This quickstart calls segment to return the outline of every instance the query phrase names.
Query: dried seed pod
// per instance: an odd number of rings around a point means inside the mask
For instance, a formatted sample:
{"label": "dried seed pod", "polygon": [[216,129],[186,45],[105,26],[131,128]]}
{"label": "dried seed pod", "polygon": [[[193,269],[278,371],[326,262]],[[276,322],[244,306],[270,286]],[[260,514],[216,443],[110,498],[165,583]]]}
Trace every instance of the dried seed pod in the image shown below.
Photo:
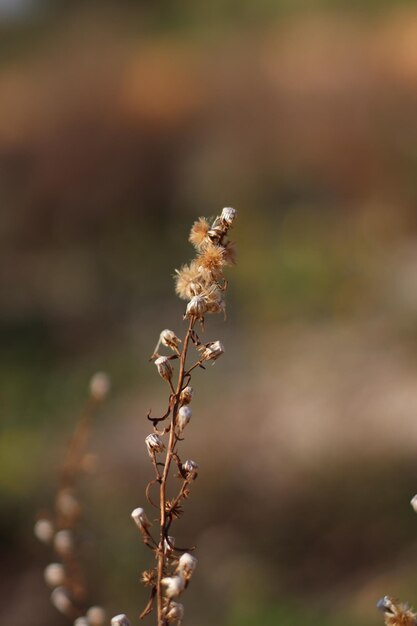
{"label": "dried seed pod", "polygon": [[188,318],[194,317],[198,319],[203,319],[204,315],[207,311],[207,302],[204,296],[195,295],[190,301],[187,306],[185,316]]}
{"label": "dried seed pod", "polygon": [[105,611],[102,607],[98,606],[93,606],[88,609],[86,615],[89,626],[104,626],[106,619],[106,615]]}
{"label": "dried seed pod", "polygon": [[120,614],[111,618],[111,626],[130,626],[130,622],[125,614]]}
{"label": "dried seed pod", "polygon": [[145,512],[143,508],[139,507],[137,508],[136,508],[132,511],[131,516],[134,521],[138,527],[141,531],[146,530],[150,528],[151,524],[147,517]]}
{"label": "dried seed pod", "polygon": [[190,407],[186,405],[182,406],[181,406],[178,412],[177,417],[177,423],[180,433],[182,433],[186,426],[189,422],[192,416],[192,411]]}
{"label": "dried seed pod", "polygon": [[160,336],[160,340],[163,345],[172,349],[176,352],[178,351],[178,346],[181,341],[175,334],[174,332],[168,329],[166,329],[161,332]]}
{"label": "dried seed pod", "polygon": [[172,377],[173,371],[172,367],[168,358],[164,356],[160,356],[155,360],[155,364],[158,370],[159,375],[165,380],[170,381]]}
{"label": "dried seed pod", "polygon": [[162,440],[161,437],[154,433],[148,435],[145,439],[146,447],[147,445],[148,452],[151,457],[156,453],[162,453],[165,449],[165,445]]}
{"label": "dried seed pod", "polygon": [[417,512],[417,494],[410,500],[411,505],[415,512]]}
{"label": "dried seed pod", "polygon": [[197,477],[198,473],[199,466],[195,461],[191,460],[186,460],[182,465],[182,469],[188,479],[194,479]]}
{"label": "dried seed pod", "polygon": [[34,533],[37,538],[44,543],[50,543],[54,536],[55,532],[54,527],[51,521],[47,519],[39,519],[35,524],[34,529]]}
{"label": "dried seed pod", "polygon": [[51,602],[56,609],[60,612],[67,615],[71,613],[73,609],[73,605],[67,589],[63,587],[58,587],[54,589],[50,597]]}
{"label": "dried seed pod", "polygon": [[201,360],[204,361],[212,360],[213,361],[217,360],[221,355],[223,355],[225,350],[223,345],[218,339],[217,341],[208,343],[204,345],[199,347],[201,355]]}
{"label": "dried seed pod", "polygon": [[186,580],[190,579],[196,567],[198,561],[196,557],[188,553],[183,553],[180,558],[178,564],[178,571],[183,575]]}
{"label": "dried seed pod", "polygon": [[182,621],[184,617],[184,608],[182,604],[171,601],[166,608],[165,612],[165,616],[166,620],[170,623],[176,623],[179,625]]}
{"label": "dried seed pod", "polygon": [[97,372],[92,376],[90,383],[90,393],[93,398],[98,401],[103,401],[108,395],[110,391],[111,384],[109,376],[103,372]]}
{"label": "dried seed pod", "polygon": [[194,393],[193,389],[191,386],[187,386],[181,391],[180,396],[180,403],[181,405],[185,405],[191,403],[193,397],[193,393]]}
{"label": "dried seed pod", "polygon": [[224,207],[221,214],[221,219],[227,227],[231,226],[236,216],[236,211],[234,208],[230,207]]}
{"label": "dried seed pod", "polygon": [[47,585],[53,588],[62,586],[64,583],[66,578],[65,567],[60,563],[51,563],[45,568],[44,573],[44,577]]}
{"label": "dried seed pod", "polygon": [[64,556],[71,554],[74,548],[74,541],[73,536],[71,531],[67,529],[64,529],[57,532],[54,538],[54,546],[57,553]]}
{"label": "dried seed pod", "polygon": [[166,597],[171,598],[179,596],[185,588],[185,580],[184,575],[180,574],[175,576],[163,578],[160,582],[166,587],[165,592]]}

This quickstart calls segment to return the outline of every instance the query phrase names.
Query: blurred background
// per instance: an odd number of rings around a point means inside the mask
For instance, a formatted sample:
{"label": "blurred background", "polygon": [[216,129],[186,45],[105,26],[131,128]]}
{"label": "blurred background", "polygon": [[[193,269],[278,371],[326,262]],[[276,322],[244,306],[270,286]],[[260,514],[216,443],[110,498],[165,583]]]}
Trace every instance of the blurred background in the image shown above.
{"label": "blurred background", "polygon": [[134,621],[147,599],[137,577],[151,562],[130,519],[130,510],[144,503],[144,487],[152,474],[142,438],[148,433],[147,410],[164,411],[168,391],[147,360],[163,327],[182,334],[184,304],[174,296],[172,274],[194,254],[187,240],[190,224],[200,215],[214,216],[226,205],[240,212],[232,234],[239,247],[239,264],[229,271],[228,318],[208,318],[205,337],[224,341],[226,353],[215,366],[195,375],[194,418],[183,446],[184,456],[199,461],[201,471],[176,532],[178,543],[198,544],[199,569],[185,598],[186,625],[263,626],[375,626],[383,621],[374,608],[378,598],[387,593],[417,602],[417,520],[408,502],[417,490],[417,175],[417,6],[398,0],[284,0],[177,2],[0,0],[0,299],[1,513],[0,622],[9,626],[63,626],[68,622],[51,607],[42,572],[52,555],[32,537],[36,512],[52,505],[65,445],[86,400],[90,376],[97,370],[109,371],[113,382],[112,394],[96,421],[90,447],[100,459],[96,474],[81,481],[93,603],[104,603],[110,613],[127,612]]}

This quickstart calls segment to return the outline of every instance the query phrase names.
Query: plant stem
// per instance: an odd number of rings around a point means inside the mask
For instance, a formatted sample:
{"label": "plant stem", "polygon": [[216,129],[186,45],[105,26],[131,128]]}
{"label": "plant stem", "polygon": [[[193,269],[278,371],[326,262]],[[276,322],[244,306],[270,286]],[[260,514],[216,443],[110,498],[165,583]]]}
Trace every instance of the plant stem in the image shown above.
{"label": "plant stem", "polygon": [[[160,540],[158,552],[158,563],[157,588],[156,592],[157,598],[157,618],[158,626],[164,626],[165,621],[163,617],[163,598],[161,581],[164,576],[165,554],[165,536],[166,514],[166,485],[174,449],[177,441],[177,437],[175,431],[175,421],[178,409],[179,401],[185,374],[185,365],[188,346],[195,319],[191,317],[185,338],[182,351],[180,357],[180,362],[177,387],[175,394],[175,403],[173,407],[171,418],[170,432],[163,473],[161,478],[160,487]],[[171,390],[173,388],[170,382]]]}

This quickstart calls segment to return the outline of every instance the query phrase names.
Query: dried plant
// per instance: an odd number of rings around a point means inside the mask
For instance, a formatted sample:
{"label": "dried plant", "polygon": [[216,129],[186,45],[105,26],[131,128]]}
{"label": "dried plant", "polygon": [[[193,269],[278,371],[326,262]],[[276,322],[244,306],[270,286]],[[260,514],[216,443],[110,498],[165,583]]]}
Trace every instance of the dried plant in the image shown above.
{"label": "dried plant", "polygon": [[[153,568],[142,572],[142,583],[150,589],[150,599],[140,616],[144,617],[156,608],[158,626],[164,626],[169,623],[180,624],[184,614],[184,606],[176,601],[188,586],[197,563],[196,557],[191,554],[194,548],[182,548],[176,545],[171,529],[174,521],[183,515],[183,503],[190,495],[192,485],[198,474],[198,464],[191,459],[181,460],[179,446],[192,416],[191,404],[194,390],[190,385],[193,371],[197,368],[205,369],[206,363],[215,361],[224,353],[224,347],[219,340],[202,343],[196,329],[198,324],[203,332],[205,316],[210,313],[225,313],[225,293],[228,285],[224,275],[224,268],[235,263],[235,248],[227,236],[237,214],[233,208],[224,208],[221,214],[211,224],[204,218],[199,218],[192,227],[189,238],[196,250],[196,257],[187,265],[182,266],[175,274],[176,293],[187,302],[184,319],[189,323],[183,340],[179,339],[172,330],[162,330],[151,358],[160,376],[168,384],[170,393],[166,412],[160,417],[154,417],[150,411],[147,417],[153,426],[153,431],[146,437],[145,442],[155,476],[146,487],[146,497],[149,504],[158,510],[158,537],[152,533],[152,525],[142,507],[136,508],[131,515],[140,532],[145,545],[153,551],[156,562]],[[124,613],[112,618],[112,626],[129,626],[129,621]],[[178,481],[173,497],[168,497],[168,482],[171,477]],[[187,358],[193,345],[196,353],[195,361],[190,365]],[[162,346],[172,353],[166,356],[158,353]],[[174,385],[174,363],[178,363],[178,374]]]}
{"label": "dried plant", "polygon": [[106,374],[99,372],[94,375],[90,382],[90,393],[85,408],[81,414],[69,443],[64,461],[59,471],[59,482],[55,500],[55,508],[53,512],[45,512],[40,515],[35,525],[34,531],[37,538],[44,543],[52,546],[55,560],[46,567],[44,573],[45,582],[52,589],[51,600],[56,609],[68,617],[77,626],[105,626],[105,613],[102,607],[89,605],[88,588],[79,557],[78,548],[79,531],[82,512],[81,504],[77,495],[77,485],[80,474],[94,472],[96,460],[94,455],[86,451],[93,419],[99,407],[107,396],[110,388],[110,381]]}
{"label": "dried plant", "polygon": [[[417,626],[417,615],[406,602],[405,604],[400,603],[395,599],[389,596],[385,596],[377,602],[377,608],[384,613],[385,621],[385,626]],[[417,513],[417,495],[415,495],[410,502],[412,507]]]}

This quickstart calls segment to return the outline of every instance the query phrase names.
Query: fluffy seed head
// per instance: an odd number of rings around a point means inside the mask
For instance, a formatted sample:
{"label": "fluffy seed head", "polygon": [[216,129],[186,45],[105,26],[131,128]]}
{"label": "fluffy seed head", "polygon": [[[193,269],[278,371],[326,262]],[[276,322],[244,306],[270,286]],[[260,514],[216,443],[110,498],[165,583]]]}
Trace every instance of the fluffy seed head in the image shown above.
{"label": "fluffy seed head", "polygon": [[130,626],[130,622],[125,614],[120,614],[111,618],[111,626]]}
{"label": "fluffy seed head", "polygon": [[176,274],[175,276],[176,288],[176,292],[179,297],[183,299],[188,300],[202,291],[203,287],[201,274],[196,262],[192,261],[189,265],[183,265],[180,270],[175,270]]}
{"label": "fluffy seed head", "polygon": [[183,553],[180,558],[178,564],[178,571],[183,574],[186,580],[189,580],[193,573],[196,567],[198,561],[196,557],[188,553]]}
{"label": "fluffy seed head", "polygon": [[178,346],[181,341],[175,334],[172,330],[166,329],[161,332],[160,336],[160,340],[163,345],[172,349],[177,352]]}
{"label": "fluffy seed head", "polygon": [[138,527],[141,531],[146,530],[151,526],[151,524],[147,517],[145,512],[143,508],[139,507],[137,508],[136,508],[132,511],[131,516],[134,521]]}
{"label": "fluffy seed head", "polygon": [[37,538],[44,543],[50,543],[54,536],[54,529],[53,525],[51,521],[47,519],[39,519],[35,524],[34,529],[34,533]]}
{"label": "fluffy seed head", "polygon": [[165,593],[166,597],[171,598],[179,596],[185,588],[185,580],[184,576],[180,574],[175,576],[163,578],[161,582],[165,588]]}
{"label": "fluffy seed head", "polygon": [[210,226],[208,222],[205,217],[200,217],[193,225],[189,236],[189,240],[194,246],[198,251],[207,241],[207,236]]}
{"label": "fluffy seed head", "polygon": [[93,398],[98,401],[103,401],[107,397],[110,390],[111,384],[109,376],[103,372],[98,372],[91,377],[90,386],[90,393]]}
{"label": "fluffy seed head", "polygon": [[216,278],[220,276],[222,269],[225,264],[225,258],[224,249],[222,246],[214,244],[210,242],[204,248],[197,258],[197,262],[202,272],[207,271],[211,277]]}
{"label": "fluffy seed head", "polygon": [[209,343],[199,347],[201,354],[201,360],[211,360],[216,361],[224,352],[224,346],[218,339],[217,341]]}
{"label": "fluffy seed head", "polygon": [[154,433],[152,433],[145,438],[145,442],[150,456],[153,456],[154,453],[160,453],[164,451],[165,445],[162,440],[161,437]]}
{"label": "fluffy seed head", "polygon": [[106,614],[103,608],[99,606],[93,606],[88,609],[86,615],[89,626],[104,626],[106,619]]}
{"label": "fluffy seed head", "polygon": [[182,465],[182,469],[188,478],[196,479],[199,467],[199,466],[195,461],[191,460],[186,460]]}
{"label": "fluffy seed head", "polygon": [[52,588],[58,587],[63,585],[66,579],[65,570],[63,565],[59,563],[51,563],[45,568],[44,573],[44,578],[47,585]]}
{"label": "fluffy seed head", "polygon": [[411,500],[411,505],[415,512],[417,512],[417,493]]}
{"label": "fluffy seed head", "polygon": [[171,601],[166,610],[165,615],[166,620],[170,623],[177,623],[179,626],[182,621],[184,617],[184,606],[180,603],[178,603]]}
{"label": "fluffy seed head", "polygon": [[385,596],[377,602],[377,608],[385,613],[385,622],[386,626],[416,626],[417,622],[417,615],[411,610],[407,604],[401,604],[396,600],[389,596]]}
{"label": "fluffy seed head", "polygon": [[181,405],[190,404],[193,396],[194,389],[190,386],[186,386],[181,392],[180,397],[180,401]]}
{"label": "fluffy seed head", "polygon": [[57,532],[54,538],[54,546],[57,553],[63,556],[67,556],[73,551],[74,545],[74,540],[71,531],[67,529],[64,529]]}
{"label": "fluffy seed head", "polygon": [[192,411],[190,407],[186,405],[182,406],[181,406],[178,412],[177,417],[177,422],[180,433],[183,431],[189,422],[192,416]]}
{"label": "fluffy seed head", "polygon": [[172,377],[173,371],[172,367],[167,357],[161,356],[156,359],[155,362],[159,375],[165,380],[169,381]]}
{"label": "fluffy seed head", "polygon": [[193,296],[187,306],[186,311],[186,317],[189,318],[194,317],[198,319],[203,319],[204,315],[207,311],[207,301],[205,297],[201,296]]}
{"label": "fluffy seed head", "polygon": [[50,597],[52,603],[58,611],[64,614],[68,614],[72,611],[73,607],[68,591],[63,587],[58,587],[54,589]]}

